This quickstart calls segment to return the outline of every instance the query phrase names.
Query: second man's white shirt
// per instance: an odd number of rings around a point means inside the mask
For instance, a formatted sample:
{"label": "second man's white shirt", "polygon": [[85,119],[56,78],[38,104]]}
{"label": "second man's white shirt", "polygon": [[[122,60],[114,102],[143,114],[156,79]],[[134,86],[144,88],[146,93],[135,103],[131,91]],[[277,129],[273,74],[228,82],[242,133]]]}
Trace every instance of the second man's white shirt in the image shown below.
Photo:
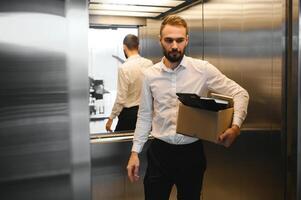
{"label": "second man's white shirt", "polygon": [[133,55],[128,58],[121,66],[118,70],[118,74],[117,93],[115,102],[111,113],[110,118],[113,119],[118,116],[124,107],[128,108],[139,105],[140,101],[140,96],[142,84],[143,76],[145,69],[153,65],[152,61],[149,60],[138,55]]}

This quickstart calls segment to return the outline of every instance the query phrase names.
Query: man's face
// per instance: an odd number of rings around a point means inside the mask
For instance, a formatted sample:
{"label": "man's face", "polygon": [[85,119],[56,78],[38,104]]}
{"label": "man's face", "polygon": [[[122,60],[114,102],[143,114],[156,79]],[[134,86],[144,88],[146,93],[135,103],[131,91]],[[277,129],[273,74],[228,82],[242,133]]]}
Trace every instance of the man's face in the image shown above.
{"label": "man's face", "polygon": [[179,62],[181,61],[184,55],[186,46],[188,45],[188,37],[186,34],[186,30],[183,26],[178,26],[166,25],[162,31],[160,38],[160,42],[162,47],[164,56],[172,63]]}

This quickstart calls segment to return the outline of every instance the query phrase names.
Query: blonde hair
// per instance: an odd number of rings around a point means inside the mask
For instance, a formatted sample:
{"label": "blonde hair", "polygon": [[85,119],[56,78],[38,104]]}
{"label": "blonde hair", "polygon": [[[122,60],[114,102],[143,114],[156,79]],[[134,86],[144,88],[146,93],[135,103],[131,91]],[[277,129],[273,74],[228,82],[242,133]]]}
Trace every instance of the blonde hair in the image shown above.
{"label": "blonde hair", "polygon": [[160,31],[160,35],[162,35],[162,31],[166,25],[179,26],[181,26],[185,28],[186,30],[186,35],[188,35],[188,27],[186,22],[182,17],[175,15],[170,15],[166,17],[165,17],[162,22],[161,24]]}

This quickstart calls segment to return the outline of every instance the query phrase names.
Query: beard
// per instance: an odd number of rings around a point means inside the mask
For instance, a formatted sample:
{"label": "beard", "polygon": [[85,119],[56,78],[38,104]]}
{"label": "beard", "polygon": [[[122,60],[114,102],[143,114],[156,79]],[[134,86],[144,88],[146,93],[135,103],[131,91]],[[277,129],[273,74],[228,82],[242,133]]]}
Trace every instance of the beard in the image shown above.
{"label": "beard", "polygon": [[177,49],[172,49],[171,51],[167,51],[164,47],[162,47],[163,53],[166,59],[172,63],[180,62],[182,59],[185,53],[186,48],[184,48],[183,52],[182,52]]}

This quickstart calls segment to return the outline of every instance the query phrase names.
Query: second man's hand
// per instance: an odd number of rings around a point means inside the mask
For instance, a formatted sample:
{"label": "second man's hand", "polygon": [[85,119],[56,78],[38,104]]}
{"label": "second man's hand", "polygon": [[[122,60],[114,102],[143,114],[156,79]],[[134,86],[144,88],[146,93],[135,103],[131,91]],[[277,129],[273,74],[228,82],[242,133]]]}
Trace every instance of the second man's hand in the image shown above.
{"label": "second man's hand", "polygon": [[113,119],[109,118],[108,119],[108,120],[105,126],[106,130],[110,132],[112,132],[111,128],[113,121]]}

